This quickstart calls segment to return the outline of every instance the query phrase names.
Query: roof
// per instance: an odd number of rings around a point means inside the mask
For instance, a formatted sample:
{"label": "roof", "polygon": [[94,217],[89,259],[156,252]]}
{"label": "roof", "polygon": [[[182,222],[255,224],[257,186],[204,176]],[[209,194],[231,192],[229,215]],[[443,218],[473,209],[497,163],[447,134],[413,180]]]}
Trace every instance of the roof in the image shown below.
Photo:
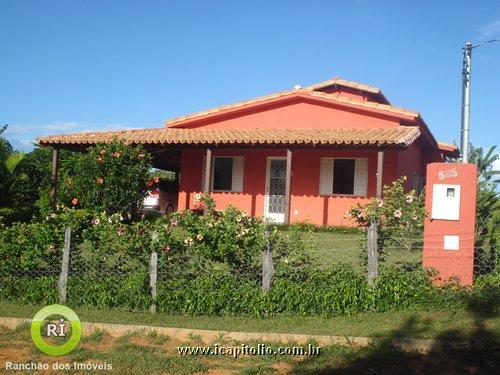
{"label": "roof", "polygon": [[441,142],[438,142],[438,147],[441,152],[446,156],[450,157],[457,158],[460,156],[460,152],[458,146],[453,144],[449,144]]}
{"label": "roof", "polygon": [[204,145],[296,145],[335,146],[368,147],[405,148],[416,140],[420,134],[419,127],[400,126],[392,128],[320,129],[208,129],[200,128],[192,129],[152,128],[132,130],[70,134],[39,137],[37,141],[40,145],[57,146],[64,148],[74,148],[71,146],[88,146],[98,143],[108,143],[120,138],[126,144],[162,145],[182,146],[187,145],[193,146]]}
{"label": "roof", "polygon": [[334,78],[315,84],[306,87],[309,89],[317,90],[331,86],[336,85],[347,87],[375,94],[379,94],[382,92],[379,88],[356,82],[352,81],[345,80],[338,77],[334,77]]}
{"label": "roof", "polygon": [[338,94],[332,94],[316,91],[310,88],[298,88],[293,90],[283,91],[258,97],[248,100],[221,106],[165,121],[165,126],[170,127],[175,127],[184,125],[188,121],[205,118],[222,114],[239,109],[246,109],[254,105],[294,98],[301,98],[313,100],[321,100],[336,104],[372,111],[382,112],[389,115],[402,116],[406,119],[419,117],[419,113],[415,111],[386,104],[358,100]]}

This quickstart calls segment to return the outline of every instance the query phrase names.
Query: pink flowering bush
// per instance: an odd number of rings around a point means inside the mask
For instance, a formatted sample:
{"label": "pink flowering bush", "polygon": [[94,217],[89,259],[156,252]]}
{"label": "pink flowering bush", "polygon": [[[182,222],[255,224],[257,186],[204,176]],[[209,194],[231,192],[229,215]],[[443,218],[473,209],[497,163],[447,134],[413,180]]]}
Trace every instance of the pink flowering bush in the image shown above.
{"label": "pink flowering bush", "polygon": [[372,221],[377,221],[379,228],[379,247],[382,251],[386,251],[391,248],[397,249],[410,250],[421,244],[421,237],[424,223],[425,213],[423,194],[418,194],[413,190],[405,192],[404,186],[406,179],[405,175],[390,185],[384,187],[382,199],[373,198],[368,204],[355,206],[348,212],[348,216],[354,220],[360,226],[368,227]]}
{"label": "pink flowering bush", "polygon": [[210,261],[225,263],[238,272],[249,269],[257,256],[261,253],[264,247],[264,224],[261,219],[249,216],[244,212],[231,206],[222,211],[216,211],[213,201],[202,195],[199,200],[207,209],[204,216],[190,210],[173,214],[171,222],[180,227],[184,234],[183,244],[189,252],[201,254]]}

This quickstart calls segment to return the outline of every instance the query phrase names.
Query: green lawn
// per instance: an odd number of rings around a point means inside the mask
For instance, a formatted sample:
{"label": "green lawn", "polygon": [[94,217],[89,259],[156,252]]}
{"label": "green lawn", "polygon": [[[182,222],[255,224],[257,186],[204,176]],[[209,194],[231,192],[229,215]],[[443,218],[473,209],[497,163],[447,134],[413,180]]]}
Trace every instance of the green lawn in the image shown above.
{"label": "green lawn", "polygon": [[[148,312],[132,312],[115,309],[108,309],[104,310],[83,308],[74,308],[82,321],[164,326],[169,327],[232,331],[255,332],[300,333],[306,334],[352,336],[386,337],[395,333],[400,336],[419,338],[433,338],[445,335],[452,337],[468,337],[474,332],[478,317],[464,310],[454,311],[432,311],[410,310],[381,313],[365,313],[352,317],[335,317],[331,318],[311,317],[273,317],[260,319],[252,317],[231,317],[185,316],[173,315],[162,313],[152,314]],[[43,306],[27,306],[4,302],[0,302],[0,316],[30,318]],[[485,328],[498,335],[500,334],[500,317],[485,317],[480,319]]]}
{"label": "green lawn", "polygon": [[[353,265],[357,270],[362,271],[361,260],[360,241],[363,235],[355,233],[342,233],[316,232],[314,233],[304,233],[304,238],[307,243],[311,243],[311,248],[313,253],[318,259],[320,266],[324,267],[329,265],[333,262],[339,262]],[[400,265],[410,263],[421,263],[422,259],[422,254],[421,250],[415,251],[393,250],[386,255],[383,265]],[[312,240],[310,241],[310,235]]]}

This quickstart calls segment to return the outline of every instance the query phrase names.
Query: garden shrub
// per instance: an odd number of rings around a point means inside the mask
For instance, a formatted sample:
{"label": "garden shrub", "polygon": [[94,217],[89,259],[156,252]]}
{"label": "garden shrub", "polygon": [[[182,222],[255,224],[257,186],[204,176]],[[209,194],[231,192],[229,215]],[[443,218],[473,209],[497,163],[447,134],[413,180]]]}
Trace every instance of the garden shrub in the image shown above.
{"label": "garden shrub", "polygon": [[186,234],[184,241],[185,246],[201,254],[210,260],[227,264],[237,273],[241,273],[252,268],[256,256],[260,255],[265,245],[264,234],[264,223],[261,219],[249,216],[237,208],[230,206],[223,211],[215,211],[211,199],[200,194],[197,198],[201,203],[209,206],[204,216],[190,211],[173,214],[171,222],[182,227]]}
{"label": "garden shrub", "polygon": [[117,213],[130,215],[136,212],[144,197],[148,188],[153,186],[156,181],[150,181],[151,156],[139,145],[135,146],[126,145],[118,140],[108,144],[98,144],[92,147],[85,153],[75,154],[72,159],[72,166],[66,170],[64,183],[61,188],[66,191],[67,202],[63,202],[67,207],[84,208],[95,213],[105,212],[109,214]]}
{"label": "garden shrub", "polygon": [[[348,265],[335,264],[325,269],[318,268],[310,252],[311,242],[307,234],[292,228],[284,234],[275,228],[271,232],[276,273],[271,290],[262,292],[260,278],[260,255],[265,244],[265,224],[257,219],[247,217],[235,208],[230,208],[221,213],[212,209],[204,216],[188,212],[178,213],[167,219],[126,223],[120,220],[120,214],[94,214],[84,210],[68,209],[49,216],[44,221],[28,223],[16,223],[9,227],[0,226],[0,299],[29,304],[46,304],[58,302],[57,287],[65,228],[71,225],[74,234],[68,282],[68,304],[73,306],[138,310],[148,310],[151,303],[149,280],[149,263],[152,250],[158,253],[157,307],[159,311],[177,314],[202,315],[246,315],[260,317],[281,315],[296,316],[316,315],[323,316],[353,315],[366,311],[385,311],[411,308],[440,309],[470,308],[480,309],[486,313],[496,313],[499,299],[498,274],[479,278],[471,289],[452,284],[439,287],[432,285],[426,271],[420,268],[410,270],[399,267],[382,267],[374,286],[370,288],[364,276]],[[226,236],[226,243],[218,242],[218,236]]]}

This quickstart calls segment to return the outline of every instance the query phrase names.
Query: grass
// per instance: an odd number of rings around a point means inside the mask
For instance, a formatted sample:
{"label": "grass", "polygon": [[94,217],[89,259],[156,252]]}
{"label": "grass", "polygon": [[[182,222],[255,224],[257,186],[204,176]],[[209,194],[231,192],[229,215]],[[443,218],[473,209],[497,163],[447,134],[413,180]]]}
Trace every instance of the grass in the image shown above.
{"label": "grass", "polygon": [[[83,308],[74,308],[82,321],[164,326],[169,327],[231,331],[256,332],[297,333],[321,335],[386,337],[403,326],[407,321],[412,320],[416,329],[407,333],[416,338],[433,338],[441,336],[444,332],[448,332],[451,337],[469,337],[473,332],[477,317],[473,314],[464,310],[450,311],[429,311],[415,310],[395,311],[383,313],[365,313],[350,317],[335,317],[331,318],[311,317],[271,317],[262,319],[251,317],[211,317],[199,316],[193,317],[187,316],[171,315],[163,313],[152,314],[148,312],[132,312],[115,309],[108,309],[104,310]],[[9,317],[31,318],[43,306],[28,306],[4,302],[0,302],[0,316]],[[500,336],[500,317],[485,317],[482,322],[486,328]]]}
{"label": "grass", "polygon": [[[25,324],[13,330],[0,329],[0,350],[0,358],[13,362],[38,362],[71,366],[76,362],[80,364],[110,366],[106,372],[121,374],[145,374],[149,373],[180,374],[218,373],[231,374],[268,374],[279,373],[302,374],[332,374],[390,373],[401,374],[443,373],[485,374],[494,373],[498,363],[498,347],[494,345],[494,337],[486,338],[482,346],[449,347],[444,350],[434,346],[429,353],[405,352],[390,345],[391,335],[385,340],[364,348],[346,347],[335,345],[322,347],[319,356],[266,355],[256,356],[241,355],[236,358],[231,355],[179,355],[178,346],[202,347],[209,346],[213,349],[216,342],[204,342],[188,343],[173,339],[160,342],[151,339],[151,334],[144,331],[137,331],[115,339],[102,330],[100,336],[100,343],[82,341],[73,352],[61,357],[49,357],[44,355],[35,348],[29,336],[29,329]],[[274,351],[281,347],[301,346],[307,349],[307,345],[298,345],[292,342],[276,343],[250,341],[244,344],[254,348],[260,343]],[[218,345],[227,348],[241,347],[243,343],[232,341],[227,341]],[[77,371],[73,368],[63,373],[87,373],[90,371]],[[399,328],[404,329],[412,328],[407,325]]]}
{"label": "grass", "polygon": [[[312,253],[317,259],[320,266],[325,268],[335,262],[346,263],[351,265],[361,273],[363,270],[360,253],[360,241],[364,234],[355,232],[350,233],[326,232],[318,231],[320,232],[304,233],[306,243],[311,243]],[[411,263],[421,263],[422,259],[422,251],[414,251],[392,250],[385,257],[384,265],[399,265]]]}

